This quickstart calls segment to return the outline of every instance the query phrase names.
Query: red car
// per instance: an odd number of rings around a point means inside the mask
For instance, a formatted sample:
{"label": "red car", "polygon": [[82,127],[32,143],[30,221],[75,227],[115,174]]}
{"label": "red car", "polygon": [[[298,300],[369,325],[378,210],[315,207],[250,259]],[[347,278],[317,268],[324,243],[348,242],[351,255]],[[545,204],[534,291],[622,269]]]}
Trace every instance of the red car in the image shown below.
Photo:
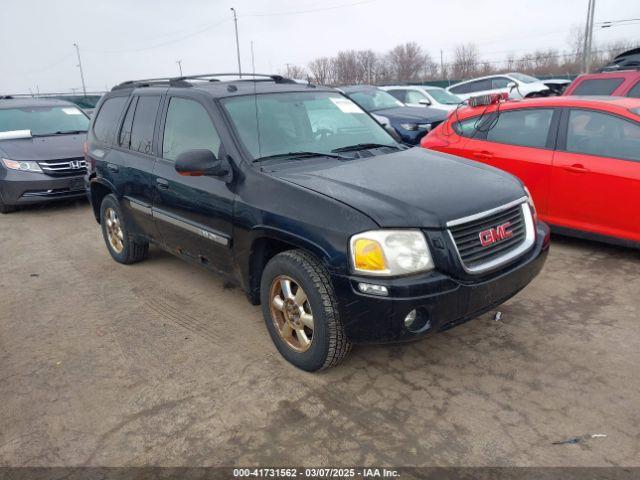
{"label": "red car", "polygon": [[560,232],[632,246],[640,248],[640,99],[611,97],[593,98],[560,96],[518,101],[508,101],[486,106],[464,107],[452,113],[447,120],[422,139],[420,146],[464,157],[500,168],[519,177],[529,189],[535,201],[539,217]]}
{"label": "red car", "polygon": [[569,85],[563,94],[564,96],[579,95],[595,95],[616,96],[640,98],[640,70],[636,70],[616,71],[612,71],[580,75]]}

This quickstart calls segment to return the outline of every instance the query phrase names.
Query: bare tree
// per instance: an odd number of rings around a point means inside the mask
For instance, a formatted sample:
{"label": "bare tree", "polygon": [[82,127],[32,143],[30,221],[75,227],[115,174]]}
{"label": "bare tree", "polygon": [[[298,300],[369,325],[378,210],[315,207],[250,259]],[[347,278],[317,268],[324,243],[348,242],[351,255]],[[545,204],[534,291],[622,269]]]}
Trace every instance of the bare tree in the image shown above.
{"label": "bare tree", "polygon": [[287,78],[296,79],[307,79],[307,73],[304,67],[292,64],[286,64],[286,68],[282,74]]}
{"label": "bare tree", "polygon": [[328,57],[321,57],[316,59],[309,63],[308,67],[313,77],[315,82],[321,85],[330,85],[334,83],[333,60]]}
{"label": "bare tree", "polygon": [[424,74],[427,61],[433,65],[431,58],[426,55],[418,44],[413,41],[397,46],[390,51],[387,56],[390,67],[394,74],[395,80],[399,82],[417,81],[420,76]]}
{"label": "bare tree", "polygon": [[336,83],[344,85],[357,83],[358,79],[358,73],[359,69],[357,52],[353,50],[349,50],[347,51],[340,51],[333,60]]}
{"label": "bare tree", "polygon": [[471,43],[467,44],[462,44],[455,47],[454,60],[452,67],[454,77],[460,79],[469,78],[475,76],[478,68],[479,58],[479,54],[478,47],[474,44]]}
{"label": "bare tree", "polygon": [[358,81],[362,83],[372,84],[376,82],[377,76],[376,77],[378,62],[378,56],[373,50],[363,50],[357,52],[358,70],[359,70]]}

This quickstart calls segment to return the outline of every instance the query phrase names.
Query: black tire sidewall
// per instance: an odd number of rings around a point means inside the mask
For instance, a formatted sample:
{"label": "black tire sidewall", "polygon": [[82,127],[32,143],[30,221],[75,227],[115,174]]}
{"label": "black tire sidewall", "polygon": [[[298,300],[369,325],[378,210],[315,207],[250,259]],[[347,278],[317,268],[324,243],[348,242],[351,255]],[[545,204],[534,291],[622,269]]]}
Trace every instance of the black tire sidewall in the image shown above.
{"label": "black tire sidewall", "polygon": [[[278,255],[271,260],[264,269],[261,284],[261,301],[265,323],[272,339],[282,356],[295,366],[303,370],[311,372],[321,369],[325,364],[329,351],[329,338],[326,313],[322,296],[307,272],[298,262],[286,256]],[[280,275],[287,275],[301,285],[307,295],[314,319],[313,341],[309,349],[304,352],[297,352],[289,347],[279,334],[271,318],[270,303],[270,290],[273,280]]]}
{"label": "black tire sidewall", "polygon": [[[113,259],[120,263],[127,263],[127,259],[129,258],[129,251],[131,247],[131,243],[129,238],[129,234],[125,220],[117,198],[112,194],[108,194],[102,201],[100,208],[100,221],[103,237],[108,250]],[[106,208],[111,208],[115,210],[119,219],[124,238],[123,243],[123,248],[122,252],[116,252],[110,244],[106,229],[105,214]]]}

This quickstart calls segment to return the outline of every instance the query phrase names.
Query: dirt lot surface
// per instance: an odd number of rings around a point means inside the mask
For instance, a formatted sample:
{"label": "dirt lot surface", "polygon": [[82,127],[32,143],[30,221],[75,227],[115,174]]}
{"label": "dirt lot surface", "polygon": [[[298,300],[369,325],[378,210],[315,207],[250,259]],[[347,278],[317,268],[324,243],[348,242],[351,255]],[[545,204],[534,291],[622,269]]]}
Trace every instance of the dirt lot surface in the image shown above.
{"label": "dirt lot surface", "polygon": [[[502,307],[501,322],[490,313],[450,331],[410,345],[356,347],[341,366],[316,375],[299,371],[280,358],[270,340],[258,307],[251,306],[241,291],[229,287],[218,277],[153,248],[149,261],[133,266],[120,266],[110,259],[88,205],[83,202],[28,209],[0,218],[0,465],[18,466],[135,465],[286,465],[309,466],[354,465],[456,465],[479,466],[532,465],[577,466],[640,465],[640,256],[639,252],[555,236],[545,271],[526,289]],[[551,442],[588,434],[607,434],[578,444],[554,446]]]}

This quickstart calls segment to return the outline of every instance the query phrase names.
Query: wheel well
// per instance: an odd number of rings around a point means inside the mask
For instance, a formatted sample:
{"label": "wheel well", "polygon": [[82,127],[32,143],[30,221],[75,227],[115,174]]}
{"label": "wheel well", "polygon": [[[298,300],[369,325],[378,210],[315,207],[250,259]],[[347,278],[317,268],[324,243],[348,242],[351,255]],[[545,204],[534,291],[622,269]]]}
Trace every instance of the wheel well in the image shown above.
{"label": "wheel well", "polygon": [[300,248],[292,244],[271,238],[259,238],[252,244],[249,269],[249,299],[253,305],[260,305],[260,285],[262,273],[269,260],[278,254],[285,251]]}
{"label": "wheel well", "polygon": [[92,183],[91,188],[91,202],[95,218],[98,223],[100,222],[100,208],[102,201],[106,195],[112,193],[111,189],[99,183]]}

